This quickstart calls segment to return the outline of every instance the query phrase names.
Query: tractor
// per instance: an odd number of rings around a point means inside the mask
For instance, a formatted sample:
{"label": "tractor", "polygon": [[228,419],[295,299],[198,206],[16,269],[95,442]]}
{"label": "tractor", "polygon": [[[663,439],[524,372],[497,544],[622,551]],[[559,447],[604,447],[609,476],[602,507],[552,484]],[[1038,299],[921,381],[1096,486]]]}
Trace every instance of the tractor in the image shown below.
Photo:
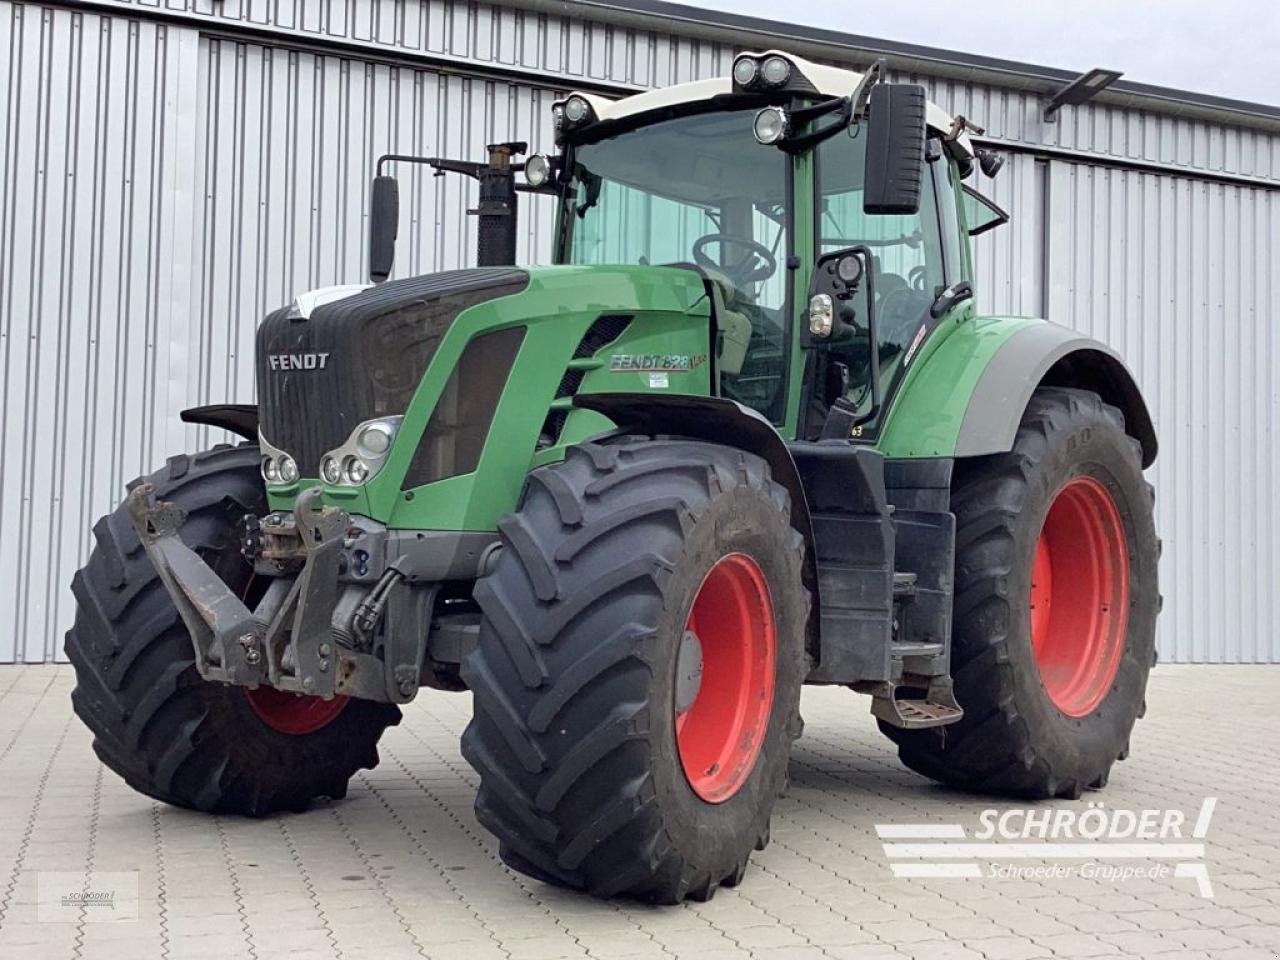
{"label": "tractor", "polygon": [[[245,441],[171,458],[95,526],[96,546],[73,583],[78,612],[65,644],[78,681],[71,699],[103,763],[144,795],[189,809],[260,816],[343,795],[356,771],[376,765],[378,740],[423,686],[473,695],[460,751],[480,776],[474,811],[515,871],[594,895],[673,904],[739,883],[786,786],[803,684],[839,685],[870,698],[868,707],[908,768],[960,790],[1040,800],[1104,787],[1114,761],[1125,758],[1155,655],[1158,543],[1145,471],[1157,455],[1156,433],[1134,378],[1109,347],[1042,319],[984,315],[976,309],[969,238],[1008,219],[971,181],[996,175],[1003,158],[973,144],[971,123],[928,102],[923,86],[890,81],[882,61],[861,74],[772,51],[738,54],[729,75],[612,99],[576,92],[553,104],[554,152],[496,143],[482,162],[388,154],[370,190],[369,283],[306,291],[262,320],[256,334],[257,402],[182,410],[183,421],[226,429]],[[479,181],[477,267],[390,280],[399,225],[396,168],[415,162]],[[555,209],[553,265],[514,265],[520,195]]]}

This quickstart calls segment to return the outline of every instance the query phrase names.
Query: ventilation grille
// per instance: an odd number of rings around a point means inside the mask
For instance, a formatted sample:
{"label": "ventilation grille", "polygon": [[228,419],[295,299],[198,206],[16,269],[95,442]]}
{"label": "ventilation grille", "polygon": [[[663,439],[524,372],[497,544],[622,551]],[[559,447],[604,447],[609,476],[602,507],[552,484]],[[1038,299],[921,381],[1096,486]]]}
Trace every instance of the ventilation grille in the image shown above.
{"label": "ventilation grille", "polygon": [[[601,350],[621,337],[633,319],[631,315],[602,315],[595,320],[583,336],[571,359],[579,360],[593,357]],[[568,416],[568,410],[549,410],[540,434],[537,449],[541,450],[556,445]],[[575,396],[587,371],[578,369],[566,369],[555,394],[557,400]]]}

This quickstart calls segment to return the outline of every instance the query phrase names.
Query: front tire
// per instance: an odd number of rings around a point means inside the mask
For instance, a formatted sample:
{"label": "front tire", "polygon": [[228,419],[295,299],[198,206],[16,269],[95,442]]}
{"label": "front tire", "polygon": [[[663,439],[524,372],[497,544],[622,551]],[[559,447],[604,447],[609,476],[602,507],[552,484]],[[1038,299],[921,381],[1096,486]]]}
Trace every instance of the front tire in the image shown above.
{"label": "front tire", "polygon": [[785,784],[790,747],[798,732],[808,595],[801,582],[802,537],[790,526],[788,495],[757,456],[703,442],[631,440],[571,447],[565,461],[532,472],[520,508],[501,522],[502,547],[492,571],[474,591],[484,615],[478,645],[464,660],[463,675],[475,696],[474,716],[463,737],[463,753],[482,778],[475,805],[478,819],[498,837],[504,862],[536,878],[607,897],[621,894],[666,904],[709,897],[718,885],[740,881],[750,852],[767,844],[771,810]]}
{"label": "front tire", "polygon": [[[94,735],[93,748],[102,762],[140,792],[164,802],[208,812],[262,816],[281,809],[301,810],[316,796],[343,797],[349,778],[359,769],[377,765],[376,743],[386,727],[400,721],[397,707],[365,700],[327,701],[259,688],[255,691],[203,681],[196,668],[190,637],[122,507],[95,524],[96,545],[86,566],[75,575],[76,618],[64,644],[78,681],[72,695],[73,709]],[[237,525],[245,513],[261,514],[267,511],[256,446],[221,447],[193,456],[176,456],[149,478],[158,499],[173,501],[188,514],[179,536],[239,595],[248,591],[253,570],[240,555]]]}
{"label": "front tire", "polygon": [[907,766],[932,779],[970,790],[1034,798],[1078,797],[1083,789],[1104,786],[1113,763],[1127,755],[1132,728],[1145,709],[1145,687],[1155,654],[1155,624],[1160,602],[1157,580],[1159,544],[1154,528],[1152,492],[1143,477],[1140,446],[1125,431],[1122,413],[1090,391],[1042,387],[1030,400],[1011,453],[958,463],[952,499],[957,524],[952,659],[955,695],[966,713],[959,723],[934,730],[906,731],[881,724]]}

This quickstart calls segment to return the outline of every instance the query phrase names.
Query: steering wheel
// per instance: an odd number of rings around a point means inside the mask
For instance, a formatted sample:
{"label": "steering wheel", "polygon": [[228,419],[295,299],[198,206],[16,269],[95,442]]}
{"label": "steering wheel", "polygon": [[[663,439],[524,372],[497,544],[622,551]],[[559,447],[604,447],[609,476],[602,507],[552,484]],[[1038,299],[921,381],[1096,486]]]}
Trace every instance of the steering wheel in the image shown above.
{"label": "steering wheel", "polygon": [[[773,253],[765,246],[753,240],[729,234],[716,233],[702,236],[693,245],[692,254],[696,263],[704,269],[719,271],[725,274],[738,286],[768,279],[777,271],[777,261]],[[705,247],[715,243],[725,246],[736,246],[744,249],[745,253],[735,262],[728,264],[718,263],[705,254]]]}

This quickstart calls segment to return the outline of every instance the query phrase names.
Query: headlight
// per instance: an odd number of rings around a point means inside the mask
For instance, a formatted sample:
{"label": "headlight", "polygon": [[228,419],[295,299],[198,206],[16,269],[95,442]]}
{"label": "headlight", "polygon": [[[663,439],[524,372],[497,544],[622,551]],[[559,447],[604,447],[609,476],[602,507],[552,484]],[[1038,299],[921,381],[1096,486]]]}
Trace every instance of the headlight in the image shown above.
{"label": "headlight", "polygon": [[299,468],[293,457],[271,444],[259,431],[258,436],[261,455],[261,472],[264,479],[268,484],[294,484],[299,478]]}
{"label": "headlight", "polygon": [[321,476],[324,482],[331,485],[337,485],[341,480],[341,473],[339,465],[336,459],[332,455],[328,455],[323,458],[321,465]]}
{"label": "headlight", "polygon": [[343,471],[343,479],[355,486],[363,483],[368,479],[370,472],[368,465],[357,456],[348,456],[344,462]]}
{"label": "headlight", "polygon": [[776,144],[789,134],[789,123],[786,113],[780,107],[770,106],[762,109],[756,114],[753,124],[753,132],[758,142],[764,145]]}
{"label": "headlight", "polygon": [[321,478],[328,485],[359,485],[365,483],[385,465],[403,417],[395,416],[366,421],[357,425],[343,445],[325,454],[319,466]]}
{"label": "headlight", "polygon": [[395,429],[389,424],[383,421],[378,421],[370,424],[359,431],[356,440],[357,451],[366,459],[377,459],[386,453],[390,448]]}
{"label": "headlight", "polygon": [[764,61],[760,69],[760,75],[765,84],[772,86],[782,86],[791,76],[791,64],[783,58],[778,56],[771,56]]}

